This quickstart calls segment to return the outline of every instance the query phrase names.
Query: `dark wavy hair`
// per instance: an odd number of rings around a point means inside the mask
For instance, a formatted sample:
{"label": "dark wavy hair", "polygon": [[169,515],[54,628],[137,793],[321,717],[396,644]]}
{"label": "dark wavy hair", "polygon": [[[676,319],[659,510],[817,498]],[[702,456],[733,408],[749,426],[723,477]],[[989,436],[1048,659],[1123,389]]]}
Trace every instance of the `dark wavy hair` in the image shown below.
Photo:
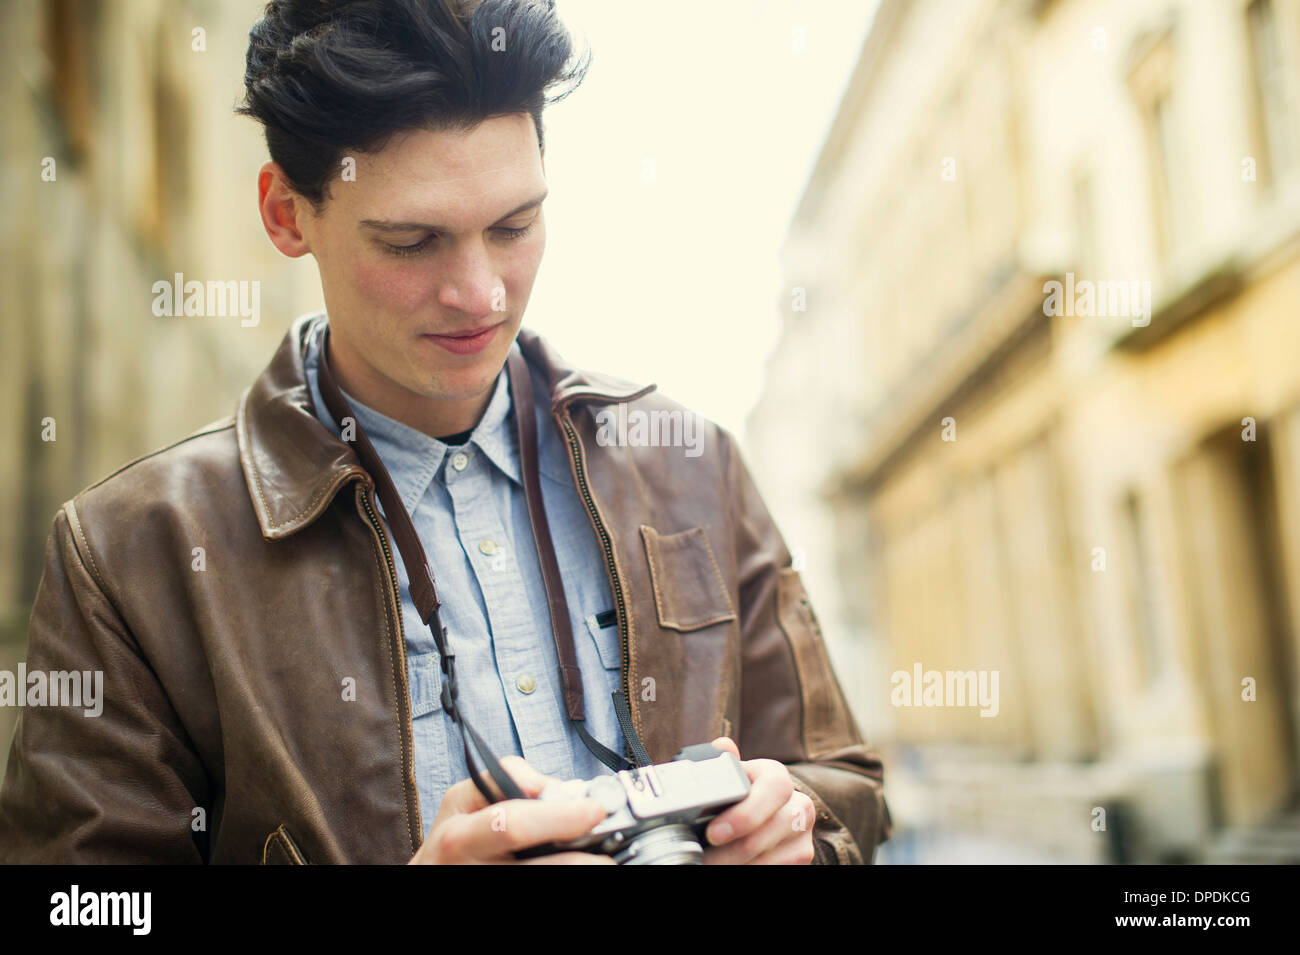
{"label": "dark wavy hair", "polygon": [[235,112],[253,117],[263,124],[270,157],[284,169],[294,189],[310,201],[318,214],[329,195],[329,185],[347,151],[378,151],[395,132],[412,129],[469,131],[489,117],[527,112],[532,116],[540,148],[544,142],[543,108],[568,96],[583,80],[590,62],[590,51],[575,61],[570,35],[555,13],[554,0],[272,0],[249,34],[245,79],[246,98]]}

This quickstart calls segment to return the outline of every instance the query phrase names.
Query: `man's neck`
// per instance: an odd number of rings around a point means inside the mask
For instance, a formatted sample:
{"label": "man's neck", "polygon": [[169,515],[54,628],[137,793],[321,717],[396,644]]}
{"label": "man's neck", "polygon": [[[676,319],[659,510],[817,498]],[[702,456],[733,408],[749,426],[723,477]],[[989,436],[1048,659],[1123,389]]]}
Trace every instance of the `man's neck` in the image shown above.
{"label": "man's neck", "polygon": [[348,348],[338,349],[332,334],[326,346],[328,364],[341,389],[368,407],[425,434],[438,439],[473,429],[484,414],[493,392],[491,387],[484,394],[461,401],[429,398],[413,393],[376,372]]}

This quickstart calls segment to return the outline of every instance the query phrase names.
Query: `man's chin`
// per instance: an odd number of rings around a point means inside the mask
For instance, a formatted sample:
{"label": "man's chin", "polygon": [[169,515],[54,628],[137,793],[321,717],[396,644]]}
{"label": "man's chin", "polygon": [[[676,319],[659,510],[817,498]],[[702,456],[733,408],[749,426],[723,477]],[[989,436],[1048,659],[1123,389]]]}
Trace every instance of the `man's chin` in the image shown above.
{"label": "man's chin", "polygon": [[472,401],[490,396],[506,359],[503,354],[498,362],[490,359],[479,362],[472,368],[450,369],[440,369],[425,378],[429,385],[422,393],[427,397],[448,401]]}
{"label": "man's chin", "polygon": [[517,330],[510,322],[497,328],[491,342],[482,350],[470,355],[456,355],[445,349],[429,336],[421,336],[416,351],[409,356],[417,380],[421,381],[424,387],[412,389],[426,397],[456,401],[470,401],[490,393],[504,366]]}

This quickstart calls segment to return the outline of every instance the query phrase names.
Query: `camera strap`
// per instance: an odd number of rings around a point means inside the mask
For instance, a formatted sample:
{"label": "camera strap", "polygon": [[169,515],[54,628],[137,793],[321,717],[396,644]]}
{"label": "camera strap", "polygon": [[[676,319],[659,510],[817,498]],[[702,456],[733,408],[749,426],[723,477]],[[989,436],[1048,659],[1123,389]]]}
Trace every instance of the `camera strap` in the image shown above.
{"label": "camera strap", "polygon": [[[481,736],[474,729],[459,706],[454,651],[439,612],[440,607],[432,570],[414,525],[387,470],[335,382],[327,360],[329,333],[327,326],[321,346],[318,375],[321,394],[337,427],[349,418],[354,426],[354,447],[364,468],[371,474],[389,526],[408,575],[410,594],[422,622],[430,627],[439,655],[443,679],[441,700],[444,711],[461,729],[467,768],[477,789],[489,803],[498,801],[482,778],[470,753],[471,744],[506,799],[525,798]],[[589,750],[612,771],[652,763],[633,725],[627,700],[621,689],[612,694],[617,717],[635,761],[628,760],[591,736],[586,730],[583,690],[565,594],[543,504],[538,469],[538,442],[531,379],[522,356],[513,347],[506,362],[520,452],[522,476],[534,541],[548,599],[552,633],[556,646],[566,715]]]}

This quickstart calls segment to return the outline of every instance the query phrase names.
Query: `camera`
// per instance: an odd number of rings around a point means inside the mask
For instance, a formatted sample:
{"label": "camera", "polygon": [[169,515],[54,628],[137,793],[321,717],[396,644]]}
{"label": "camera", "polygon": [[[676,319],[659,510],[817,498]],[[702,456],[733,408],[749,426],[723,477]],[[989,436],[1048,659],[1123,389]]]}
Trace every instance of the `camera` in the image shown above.
{"label": "camera", "polygon": [[609,854],[620,865],[686,865],[702,863],[704,831],[710,821],[723,810],[746,797],[751,782],[738,758],[705,742],[683,748],[670,762],[626,770],[588,780],[573,780],[546,785],[537,798],[547,801],[595,799],[606,809],[607,817],[587,834],[575,840],[529,850],[528,856],[564,851],[585,851]]}

